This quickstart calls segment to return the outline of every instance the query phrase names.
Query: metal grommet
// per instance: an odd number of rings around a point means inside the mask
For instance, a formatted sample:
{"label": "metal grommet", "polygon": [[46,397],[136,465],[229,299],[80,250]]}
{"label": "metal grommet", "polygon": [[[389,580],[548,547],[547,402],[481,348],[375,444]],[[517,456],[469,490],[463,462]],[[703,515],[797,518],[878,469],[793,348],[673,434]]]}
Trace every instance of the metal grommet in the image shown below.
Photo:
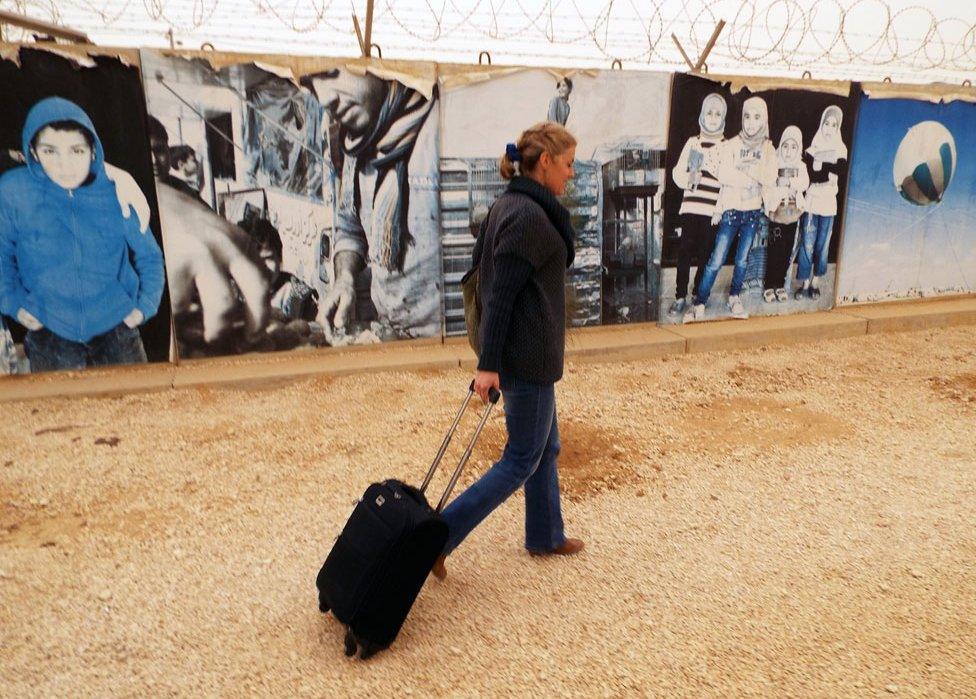
{"label": "metal grommet", "polygon": [[812,79],[812,75],[811,71],[807,70],[804,70],[801,76],[801,79]]}
{"label": "metal grommet", "polygon": [[890,76],[885,76],[882,81],[884,83],[892,83],[892,80]]}
{"label": "metal grommet", "polygon": [[383,57],[381,47],[375,43],[371,43],[370,46],[371,52],[374,48],[378,58],[382,60]]}
{"label": "metal grommet", "polygon": [[966,79],[962,81],[962,85],[965,87],[971,87],[972,83],[970,79]]}
{"label": "metal grommet", "polygon": [[205,51],[216,51],[215,46],[210,42],[205,42],[200,46],[200,50]]}
{"label": "metal grommet", "polygon": [[614,59],[611,65],[611,70],[622,70],[622,62],[618,59]]}
{"label": "metal grommet", "polygon": [[487,58],[487,65],[492,65],[492,61],[490,53],[484,50],[479,53],[478,60],[479,65],[483,65],[483,58]]}

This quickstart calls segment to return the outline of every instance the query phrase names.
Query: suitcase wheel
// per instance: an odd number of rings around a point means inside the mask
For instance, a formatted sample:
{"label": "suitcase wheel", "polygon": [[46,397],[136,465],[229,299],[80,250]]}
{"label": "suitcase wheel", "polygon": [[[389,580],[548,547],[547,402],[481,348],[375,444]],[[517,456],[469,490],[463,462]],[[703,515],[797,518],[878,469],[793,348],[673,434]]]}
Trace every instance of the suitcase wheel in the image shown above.
{"label": "suitcase wheel", "polygon": [[345,654],[347,657],[351,657],[357,653],[357,642],[354,634],[350,627],[346,631],[344,640],[345,650]]}
{"label": "suitcase wheel", "polygon": [[367,660],[382,649],[382,647],[364,640],[361,644],[360,660]]}

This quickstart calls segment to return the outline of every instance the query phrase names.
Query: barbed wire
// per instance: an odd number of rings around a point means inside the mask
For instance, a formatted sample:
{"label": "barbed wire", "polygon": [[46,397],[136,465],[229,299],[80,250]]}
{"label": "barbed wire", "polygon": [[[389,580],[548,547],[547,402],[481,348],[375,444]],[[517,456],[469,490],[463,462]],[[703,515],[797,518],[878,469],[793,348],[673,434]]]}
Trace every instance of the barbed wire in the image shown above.
{"label": "barbed wire", "polygon": [[[691,56],[700,54],[720,18],[728,23],[708,61],[712,68],[821,69],[837,73],[855,66],[937,74],[976,73],[976,17],[948,16],[941,2],[939,14],[931,7],[890,0],[604,0],[377,0],[373,36],[389,46],[417,43],[432,54],[464,45],[496,51],[498,55],[552,57],[573,46],[581,58],[676,67],[684,63],[670,36],[674,32]],[[330,45],[356,46],[351,30],[351,5],[342,0],[33,0],[0,0],[0,7],[49,21],[64,23],[92,34],[117,28],[135,32],[169,29],[187,35],[207,34],[232,40],[236,47],[267,44],[266,37],[255,36],[260,31],[283,42],[282,52],[288,52],[288,41],[305,44],[317,37]],[[364,16],[365,0],[357,0],[360,19]],[[17,33],[8,28],[4,37],[17,40]]]}

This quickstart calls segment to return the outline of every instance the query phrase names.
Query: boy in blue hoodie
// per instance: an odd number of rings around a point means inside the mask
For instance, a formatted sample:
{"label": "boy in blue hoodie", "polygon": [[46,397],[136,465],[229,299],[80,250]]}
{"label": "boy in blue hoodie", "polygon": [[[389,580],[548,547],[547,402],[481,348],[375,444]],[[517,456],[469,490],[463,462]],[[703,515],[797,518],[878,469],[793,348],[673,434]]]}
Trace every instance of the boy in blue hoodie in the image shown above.
{"label": "boy in blue hoodie", "polygon": [[163,256],[151,232],[141,232],[137,217],[122,217],[114,183],[106,176],[103,147],[88,116],[76,103],[54,96],[37,102],[28,114],[22,134],[22,147],[27,163],[0,176],[0,312],[15,318],[29,330],[24,345],[33,372],[77,368],[100,365],[146,362],[146,356],[137,327],[157,312],[164,284]]}

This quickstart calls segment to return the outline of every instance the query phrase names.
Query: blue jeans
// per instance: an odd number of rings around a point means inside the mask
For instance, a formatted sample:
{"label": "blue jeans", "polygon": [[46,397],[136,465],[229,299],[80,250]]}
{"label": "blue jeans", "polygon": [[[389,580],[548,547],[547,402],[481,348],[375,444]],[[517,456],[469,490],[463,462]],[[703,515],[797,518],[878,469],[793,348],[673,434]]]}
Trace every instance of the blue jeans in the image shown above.
{"label": "blue jeans", "polygon": [[698,288],[696,295],[696,304],[706,304],[718,273],[724,264],[730,247],[738,236],[732,280],[729,295],[734,296],[740,293],[744,282],[748,257],[754,238],[760,224],[761,210],[742,211],[736,210],[727,210],[722,215],[716,235],[715,244]]}
{"label": "blue jeans", "polygon": [[834,216],[824,216],[806,213],[801,224],[802,238],[798,253],[798,262],[797,281],[804,281],[810,278],[811,268],[815,276],[822,277],[827,274],[829,245],[833,226]]}
{"label": "blue jeans", "polygon": [[508,439],[501,457],[483,476],[460,495],[442,512],[449,528],[449,538],[443,553],[448,554],[456,548],[476,526],[518,489],[524,486],[525,502],[525,547],[531,551],[544,552],[557,548],[565,542],[560,504],[557,462],[560,446],[556,415],[554,384],[541,385],[503,376],[501,382]]}
{"label": "blue jeans", "polygon": [[24,341],[24,348],[30,363],[31,373],[49,371],[82,369],[91,366],[139,363],[145,363],[147,359],[139,332],[121,323],[110,331],[94,337],[84,343],[76,342],[60,337],[45,327],[37,331],[28,331]]}

